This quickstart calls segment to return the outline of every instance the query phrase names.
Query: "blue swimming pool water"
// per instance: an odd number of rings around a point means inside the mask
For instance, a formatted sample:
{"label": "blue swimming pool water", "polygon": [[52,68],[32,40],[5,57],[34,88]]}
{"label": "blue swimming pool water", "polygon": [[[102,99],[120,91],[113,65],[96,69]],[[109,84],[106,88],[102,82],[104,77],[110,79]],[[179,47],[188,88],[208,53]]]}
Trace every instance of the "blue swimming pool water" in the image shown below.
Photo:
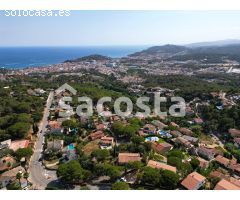
{"label": "blue swimming pool water", "polygon": [[74,144],[70,144],[69,146],[68,144],[68,150],[74,150]]}

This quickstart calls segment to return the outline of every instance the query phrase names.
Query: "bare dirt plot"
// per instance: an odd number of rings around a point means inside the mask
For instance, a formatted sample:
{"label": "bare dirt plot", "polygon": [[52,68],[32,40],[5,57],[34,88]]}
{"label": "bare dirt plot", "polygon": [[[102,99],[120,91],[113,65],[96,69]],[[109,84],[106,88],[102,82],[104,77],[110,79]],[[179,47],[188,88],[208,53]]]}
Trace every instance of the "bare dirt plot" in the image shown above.
{"label": "bare dirt plot", "polygon": [[82,148],[84,149],[82,149],[85,154],[90,155],[94,150],[99,149],[98,141],[96,140],[94,141],[92,141],[87,144]]}

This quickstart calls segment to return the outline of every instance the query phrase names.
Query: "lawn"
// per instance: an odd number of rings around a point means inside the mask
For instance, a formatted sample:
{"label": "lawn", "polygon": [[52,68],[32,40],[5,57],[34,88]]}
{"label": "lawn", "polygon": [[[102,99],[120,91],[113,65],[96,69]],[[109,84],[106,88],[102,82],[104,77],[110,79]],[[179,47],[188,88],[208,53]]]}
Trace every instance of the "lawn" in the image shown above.
{"label": "lawn", "polygon": [[94,150],[99,149],[98,141],[92,141],[90,142],[84,146],[82,150],[83,150],[83,151],[86,155],[90,155]]}
{"label": "lawn", "polygon": [[161,138],[159,138],[158,143],[165,143],[165,140]]}

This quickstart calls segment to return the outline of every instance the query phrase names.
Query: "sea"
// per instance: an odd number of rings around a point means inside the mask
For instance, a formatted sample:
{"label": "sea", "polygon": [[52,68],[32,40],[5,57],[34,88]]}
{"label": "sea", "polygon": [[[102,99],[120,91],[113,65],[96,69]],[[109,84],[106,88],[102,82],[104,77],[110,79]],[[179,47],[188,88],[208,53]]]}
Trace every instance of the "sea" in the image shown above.
{"label": "sea", "polygon": [[89,47],[0,47],[0,68],[15,69],[19,69],[29,67],[39,67],[48,65],[61,63],[66,60],[79,58],[85,56],[94,54],[98,54],[111,57],[116,58],[124,57],[128,55],[142,50],[148,47],[146,46],[116,46],[94,47]]}

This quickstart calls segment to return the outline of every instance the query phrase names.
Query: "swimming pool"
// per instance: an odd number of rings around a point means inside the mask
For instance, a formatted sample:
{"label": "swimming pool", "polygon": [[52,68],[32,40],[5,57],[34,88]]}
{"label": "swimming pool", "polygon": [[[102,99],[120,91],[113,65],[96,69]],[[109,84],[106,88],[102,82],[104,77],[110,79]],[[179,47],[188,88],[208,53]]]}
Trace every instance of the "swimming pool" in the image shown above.
{"label": "swimming pool", "polygon": [[74,144],[70,144],[69,146],[68,144],[68,150],[74,150],[75,149]]}
{"label": "swimming pool", "polygon": [[148,137],[144,139],[146,140],[144,141],[151,141],[149,142],[157,141],[160,139],[157,137]]}

